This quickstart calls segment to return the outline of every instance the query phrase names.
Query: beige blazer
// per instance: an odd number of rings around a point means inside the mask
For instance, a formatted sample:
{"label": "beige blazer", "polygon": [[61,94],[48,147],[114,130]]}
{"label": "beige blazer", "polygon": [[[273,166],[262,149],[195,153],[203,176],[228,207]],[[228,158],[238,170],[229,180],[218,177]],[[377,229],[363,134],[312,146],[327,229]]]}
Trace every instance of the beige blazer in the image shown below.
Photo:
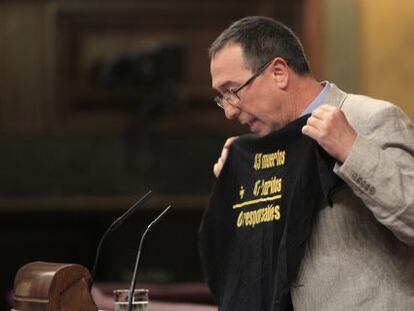
{"label": "beige blazer", "polygon": [[393,104],[359,95],[347,94],[332,84],[325,103],[336,106],[343,110],[348,120],[359,134],[349,156],[343,164],[337,163],[333,171],[348,184],[332,195],[333,206],[324,203],[317,220],[295,284],[292,288],[292,299],[295,311],[409,311],[414,310],[414,128],[409,119]]}

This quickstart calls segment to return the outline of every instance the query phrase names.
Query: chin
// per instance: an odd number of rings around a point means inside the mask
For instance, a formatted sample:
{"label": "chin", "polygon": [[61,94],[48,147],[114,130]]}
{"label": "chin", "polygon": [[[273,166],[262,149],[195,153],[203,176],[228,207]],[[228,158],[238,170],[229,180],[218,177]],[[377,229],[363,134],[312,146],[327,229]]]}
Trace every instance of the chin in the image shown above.
{"label": "chin", "polygon": [[261,137],[263,137],[269,134],[273,131],[273,128],[257,120],[251,124],[250,125],[250,131],[255,134]]}
{"label": "chin", "polygon": [[253,132],[253,133],[261,137],[262,137],[266,136],[272,132],[272,129],[266,128],[259,128],[251,131]]}

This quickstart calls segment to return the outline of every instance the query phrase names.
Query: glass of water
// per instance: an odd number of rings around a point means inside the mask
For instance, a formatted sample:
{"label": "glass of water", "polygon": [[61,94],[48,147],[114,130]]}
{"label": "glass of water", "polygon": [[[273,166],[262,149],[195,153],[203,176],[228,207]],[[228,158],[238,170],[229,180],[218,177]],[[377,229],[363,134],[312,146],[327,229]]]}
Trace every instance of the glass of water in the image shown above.
{"label": "glass of water", "polygon": [[[132,311],[148,311],[149,293],[149,289],[135,289],[132,302],[133,304]],[[127,311],[128,309],[129,289],[121,289],[119,290],[114,290],[114,299],[115,297],[114,311]]]}

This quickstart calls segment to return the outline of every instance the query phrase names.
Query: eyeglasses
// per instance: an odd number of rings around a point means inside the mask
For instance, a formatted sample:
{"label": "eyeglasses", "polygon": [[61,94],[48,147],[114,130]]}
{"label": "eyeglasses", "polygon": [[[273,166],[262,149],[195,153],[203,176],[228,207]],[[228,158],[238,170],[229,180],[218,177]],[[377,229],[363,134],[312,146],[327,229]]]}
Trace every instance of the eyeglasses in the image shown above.
{"label": "eyeglasses", "polygon": [[233,106],[237,106],[239,104],[240,100],[240,99],[237,94],[240,91],[249,84],[262,73],[263,73],[266,68],[272,63],[272,59],[261,66],[256,73],[252,75],[249,79],[240,86],[234,90],[226,92],[221,96],[215,96],[214,100],[219,107],[223,109],[225,104],[229,104]]}

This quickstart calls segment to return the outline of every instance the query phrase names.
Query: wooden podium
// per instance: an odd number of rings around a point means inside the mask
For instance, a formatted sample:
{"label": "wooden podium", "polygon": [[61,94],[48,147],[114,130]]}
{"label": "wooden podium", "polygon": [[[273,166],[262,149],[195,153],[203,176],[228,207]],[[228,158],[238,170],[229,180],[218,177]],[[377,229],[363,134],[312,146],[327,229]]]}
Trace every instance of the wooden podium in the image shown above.
{"label": "wooden podium", "polygon": [[99,311],[90,294],[88,287],[89,271],[83,266],[76,264],[68,264],[41,262],[33,262],[26,265],[19,269],[15,277],[13,295],[13,307],[12,311]]}

